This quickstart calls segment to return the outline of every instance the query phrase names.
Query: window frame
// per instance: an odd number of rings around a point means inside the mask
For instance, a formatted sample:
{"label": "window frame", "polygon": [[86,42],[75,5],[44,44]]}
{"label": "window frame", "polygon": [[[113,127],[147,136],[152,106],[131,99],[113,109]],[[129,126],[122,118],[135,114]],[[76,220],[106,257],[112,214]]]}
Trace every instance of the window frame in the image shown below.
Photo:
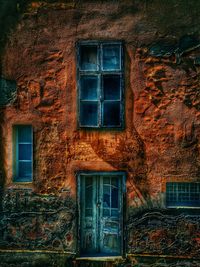
{"label": "window frame", "polygon": [[[120,40],[118,41],[111,41],[107,40],[102,41],[94,40],[81,40],[76,43],[77,67],[77,114],[78,112],[77,121],[77,128],[82,129],[93,129],[104,130],[108,129],[109,130],[123,130],[125,126],[125,94],[124,90],[125,86],[124,79],[124,42]],[[103,97],[103,75],[120,75],[120,100],[105,100]],[[119,47],[120,54],[119,58],[120,62],[120,68],[116,70],[103,70],[103,47],[107,45],[118,45]],[[91,76],[97,76],[98,80],[97,96],[97,100],[81,100],[81,76]],[[81,57],[80,52],[82,46],[97,46],[97,70],[81,70]],[[104,103],[109,101],[115,103],[120,102],[120,124],[115,126],[116,125],[103,125]],[[84,102],[93,102],[93,101],[98,103],[97,114],[98,118],[97,119],[97,125],[86,125],[81,123],[81,101]],[[102,66],[102,69],[99,67]]]}
{"label": "window frame", "polygon": [[[192,182],[167,182],[166,185],[166,207],[169,208],[177,208],[196,209],[200,209],[200,196],[199,199],[199,203],[196,204],[194,199],[193,202],[191,198],[192,196],[191,185],[193,185],[198,184],[199,190],[197,193],[200,193],[200,182],[196,181]],[[181,198],[179,194],[188,194],[188,196],[189,200],[180,201]],[[182,186],[188,185],[188,191],[182,191],[181,189],[179,192],[179,189],[182,185],[184,185]],[[168,186],[172,186],[173,187],[173,191],[170,191],[169,189],[170,187]],[[172,198],[176,198],[175,199],[174,201],[170,200],[170,193]],[[184,189],[186,190],[186,188]]]}
{"label": "window frame", "polygon": [[[13,161],[13,182],[16,183],[32,183],[33,179],[33,126],[30,124],[16,124],[15,126],[14,124],[12,128],[13,132],[13,139],[12,137],[13,143],[13,157],[12,155]],[[27,144],[31,145],[31,160],[19,160],[18,153],[20,144]],[[19,128],[25,126],[30,126],[31,128],[31,142],[19,142],[18,138],[19,132]],[[31,176],[29,177],[20,177],[19,174],[19,162],[31,162]]]}

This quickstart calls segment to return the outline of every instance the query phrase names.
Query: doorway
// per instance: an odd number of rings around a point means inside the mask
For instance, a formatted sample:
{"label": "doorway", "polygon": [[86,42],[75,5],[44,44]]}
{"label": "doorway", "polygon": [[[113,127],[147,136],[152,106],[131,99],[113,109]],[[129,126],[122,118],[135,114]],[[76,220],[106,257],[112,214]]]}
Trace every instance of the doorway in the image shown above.
{"label": "doorway", "polygon": [[105,173],[101,172],[102,173],[81,173],[78,180],[79,196],[79,223],[80,245],[80,254],[84,256],[114,256],[121,255],[123,250],[123,204],[124,182],[125,178],[124,173],[114,172],[109,172]]}

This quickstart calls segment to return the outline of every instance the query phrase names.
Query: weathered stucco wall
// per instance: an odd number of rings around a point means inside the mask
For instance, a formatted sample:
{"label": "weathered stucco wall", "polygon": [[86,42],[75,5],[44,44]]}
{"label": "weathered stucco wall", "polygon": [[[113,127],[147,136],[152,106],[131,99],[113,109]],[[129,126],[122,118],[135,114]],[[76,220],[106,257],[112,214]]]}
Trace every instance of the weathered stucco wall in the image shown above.
{"label": "weathered stucco wall", "polygon": [[[166,181],[199,181],[200,173],[199,139],[200,133],[200,85],[199,81],[200,65],[200,52],[199,19],[200,4],[196,1],[155,1],[31,1],[22,9],[20,1],[16,7],[19,12],[17,22],[7,34],[2,60],[2,78],[17,81],[17,95],[15,101],[2,108],[2,134],[4,157],[2,167],[2,174],[5,170],[4,195],[4,202],[14,206],[18,206],[18,210],[6,208],[8,204],[3,206],[2,237],[1,247],[46,248],[63,249],[63,244],[70,243],[70,252],[76,251],[76,241],[75,216],[70,207],[66,214],[70,213],[64,232],[57,243],[54,238],[41,231],[34,231],[30,237],[26,236],[27,246],[23,238],[25,229],[17,228],[16,223],[26,218],[28,224],[39,225],[44,228],[48,223],[47,213],[52,211],[47,208],[41,211],[40,204],[30,210],[35,216],[38,212],[43,212],[38,217],[39,223],[29,215],[24,215],[24,208],[17,204],[16,191],[23,195],[29,188],[33,191],[28,197],[27,203],[34,202],[36,197],[43,199],[42,194],[56,194],[61,211],[55,211],[54,226],[53,232],[56,236],[63,226],[59,218],[68,206],[60,200],[60,192],[64,188],[69,192],[66,199],[70,198],[75,208],[76,202],[76,173],[81,170],[104,171],[124,170],[127,175],[127,233],[126,251],[131,254],[140,253],[199,257],[200,247],[200,225],[198,212],[189,212],[178,213],[166,211],[165,202]],[[77,128],[77,115],[76,44],[77,40],[124,40],[125,62],[125,130],[85,130]],[[34,178],[32,184],[18,184],[12,182],[12,125],[32,123],[34,131]],[[8,237],[14,232],[20,235],[12,243]],[[16,222],[12,223],[11,217]]]}

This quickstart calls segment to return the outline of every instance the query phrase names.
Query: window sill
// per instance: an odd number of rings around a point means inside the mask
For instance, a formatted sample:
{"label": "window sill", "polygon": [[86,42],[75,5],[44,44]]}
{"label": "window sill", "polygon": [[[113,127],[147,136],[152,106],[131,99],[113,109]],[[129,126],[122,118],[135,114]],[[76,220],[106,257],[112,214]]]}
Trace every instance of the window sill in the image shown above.
{"label": "window sill", "polygon": [[76,260],[79,261],[114,261],[123,260],[123,257],[121,256],[96,256],[98,257],[93,256],[89,257],[86,257],[82,256],[84,257],[77,257]]}
{"label": "window sill", "polygon": [[200,206],[194,207],[196,206],[167,206],[168,209],[200,209]]}

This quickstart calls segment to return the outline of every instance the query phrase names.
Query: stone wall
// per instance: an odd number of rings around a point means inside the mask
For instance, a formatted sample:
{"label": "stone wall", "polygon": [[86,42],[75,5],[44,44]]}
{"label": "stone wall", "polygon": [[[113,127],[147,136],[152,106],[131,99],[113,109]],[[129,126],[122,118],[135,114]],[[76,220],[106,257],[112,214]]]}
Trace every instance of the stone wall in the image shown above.
{"label": "stone wall", "polygon": [[[1,106],[0,115],[1,126],[0,133],[0,167],[2,211],[0,225],[0,249],[58,250],[73,253],[77,253],[76,208],[76,175],[78,171],[125,171],[127,175],[125,217],[126,252],[131,255],[139,254],[160,255],[158,260],[149,259],[150,266],[198,266],[198,257],[200,250],[200,226],[199,211],[166,209],[165,200],[166,181],[199,181],[200,173],[199,139],[200,135],[200,40],[199,31],[200,19],[199,15],[200,5],[197,0],[147,1],[41,1],[13,1],[13,6],[9,9],[9,4],[3,3],[3,10],[10,15],[5,17],[1,45],[1,77],[6,81],[16,81],[16,88],[9,86],[10,94]],[[77,117],[76,44],[77,40],[123,40],[125,56],[125,130],[89,130],[77,128]],[[28,184],[13,183],[12,162],[12,125],[32,123],[34,134],[34,173],[33,182]],[[186,255],[194,259],[171,263],[165,259],[160,259],[162,255],[182,257]],[[145,266],[145,260],[134,256],[132,262],[123,263],[124,266]],[[76,262],[75,265],[87,264]]]}
{"label": "stone wall", "polygon": [[75,201],[70,197],[69,192],[64,190],[57,195],[40,195],[35,193],[28,189],[9,189],[4,192],[3,203],[3,209],[0,216],[0,249],[29,250],[39,250],[62,251],[71,253],[73,255],[76,251],[76,208]]}

